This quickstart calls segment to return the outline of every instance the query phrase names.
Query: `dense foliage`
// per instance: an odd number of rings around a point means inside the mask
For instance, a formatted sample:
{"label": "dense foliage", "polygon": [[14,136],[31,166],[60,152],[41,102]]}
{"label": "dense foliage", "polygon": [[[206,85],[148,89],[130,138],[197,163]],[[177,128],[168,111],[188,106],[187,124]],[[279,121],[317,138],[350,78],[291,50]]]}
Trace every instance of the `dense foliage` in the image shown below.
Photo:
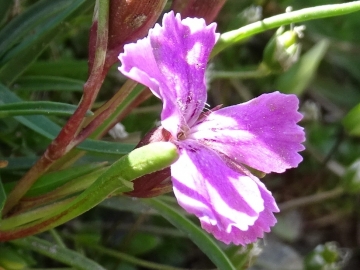
{"label": "dense foliage", "polygon": [[[192,1],[146,1],[100,0],[95,4],[95,0],[34,0],[18,1],[0,0],[0,214],[0,269],[215,269],[357,269],[360,264],[359,203],[360,178],[360,38],[358,34],[360,2],[321,0],[317,1],[273,0],[230,0]],[[306,131],[305,151],[301,152],[304,160],[298,167],[281,174],[270,174],[261,179],[273,194],[281,211],[276,216],[278,223],[265,238],[247,246],[224,245],[202,230],[197,220],[179,207],[168,185],[136,190],[130,181],[142,176],[147,181],[153,181],[146,174],[168,168],[177,157],[170,145],[159,143],[132,151],[145,134],[158,125],[162,104],[144,87],[129,80],[119,73],[117,57],[126,43],[134,42],[147,35],[148,30],[170,9],[216,22],[221,37],[213,52],[207,71],[208,102],[211,108],[219,104],[227,106],[245,102],[264,93],[278,91],[288,94],[296,94],[300,101],[300,110],[304,117],[300,123]],[[261,172],[253,171],[259,178],[265,175]],[[265,18],[264,24],[253,24]],[[285,9],[291,5],[293,12]]]}

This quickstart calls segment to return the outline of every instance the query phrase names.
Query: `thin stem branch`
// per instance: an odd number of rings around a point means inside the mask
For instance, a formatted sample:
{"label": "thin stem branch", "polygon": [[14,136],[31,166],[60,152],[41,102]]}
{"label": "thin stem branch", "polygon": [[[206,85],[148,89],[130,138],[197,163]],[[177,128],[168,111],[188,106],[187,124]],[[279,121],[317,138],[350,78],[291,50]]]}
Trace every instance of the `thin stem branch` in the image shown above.
{"label": "thin stem branch", "polygon": [[[7,231],[0,230],[0,242],[7,241],[39,233],[52,228],[74,218],[79,215],[89,210],[95,206],[103,200],[110,194],[120,186],[116,181],[111,181],[112,179],[108,181],[104,181],[99,183],[99,185],[92,185],[87,191],[82,193],[71,201],[55,209],[51,209],[50,214],[41,219],[29,224]],[[88,194],[95,193],[98,195],[94,198]]]}
{"label": "thin stem branch", "polygon": [[[6,231],[0,229],[0,242],[19,238],[42,232],[68,221],[89,210],[97,205],[116,191],[128,192],[132,185],[130,182],[142,176],[168,167],[178,158],[178,154],[176,146],[169,142],[156,142],[136,149],[112,164],[92,185],[71,201],[56,211],[51,211],[49,215],[44,218],[17,228]],[[3,225],[5,220],[2,220],[0,225]]]}
{"label": "thin stem branch", "polygon": [[33,167],[23,176],[9,195],[3,211],[3,215],[7,214],[18,202],[36,181],[36,180],[48,170],[53,163],[76,145],[71,143],[81,127],[85,114],[91,107],[96,98],[106,74],[104,67],[106,55],[108,38],[108,26],[109,0],[99,0],[98,24],[98,28],[94,63],[88,79],[84,86],[84,93],[77,110],[75,112],[60,132],[59,134],[49,146],[43,155]]}
{"label": "thin stem branch", "polygon": [[271,74],[271,70],[261,68],[257,68],[253,70],[233,71],[212,71],[210,76],[214,79],[224,78],[227,79],[240,79],[244,80],[245,79],[249,79],[260,78],[265,77]]}
{"label": "thin stem branch", "polygon": [[[334,188],[334,189],[307,196],[292,200],[279,204],[279,207],[282,212],[291,210],[295,208],[302,207],[318,203],[327,200],[339,197],[345,193],[345,190],[341,187]],[[322,163],[326,162],[326,166],[331,172],[340,177],[343,177],[345,173],[345,169],[342,165],[337,162],[333,160],[329,160],[316,151],[314,147],[308,143],[306,143],[306,151],[310,153],[315,159]]]}
{"label": "thin stem branch", "polygon": [[344,188],[338,187],[336,188],[328,191],[320,192],[319,193],[308,196],[295,199],[279,204],[280,211],[282,212],[291,210],[295,208],[307,206],[321,202],[331,199],[336,198],[344,194],[345,193],[343,189]]}
{"label": "thin stem branch", "polygon": [[58,211],[62,209],[68,204],[75,199],[72,197],[62,201],[41,207],[35,209],[24,213],[1,220],[0,225],[0,243],[1,241],[1,234],[3,231],[7,231],[28,223],[36,221],[46,217],[50,215],[54,212]]}
{"label": "thin stem branch", "polygon": [[[94,114],[92,118],[86,120],[84,124],[85,128],[92,123],[91,121],[106,110],[111,113],[91,134],[88,138],[98,139],[105,135],[107,131],[117,123],[121,121],[125,116],[129,114],[132,109],[136,107],[147,99],[152,96],[151,90],[146,90],[142,87],[138,86],[134,88],[131,85],[133,81],[129,80],[125,84],[112,98],[98,109]],[[78,159],[85,154],[85,152],[77,149],[72,149],[72,151],[68,153],[60,159],[53,165],[51,169],[56,168],[56,169],[69,167]],[[123,91],[122,89],[127,84],[128,89]],[[126,97],[124,97],[125,91],[126,93]],[[129,91],[130,87],[133,90]],[[108,108],[111,106],[113,108]]]}
{"label": "thin stem branch", "polygon": [[60,187],[54,190],[43,195],[38,196],[29,198],[23,198],[18,205],[17,210],[15,214],[21,213],[29,210],[30,209],[39,207],[45,204],[49,204],[61,199],[82,191],[89,187],[99,176],[108,169],[105,167],[88,174],[79,177],[72,180]]}
{"label": "thin stem branch", "polygon": [[360,10],[360,1],[354,1],[348,3],[340,4],[326,5],[308,8],[303,9],[278,15],[247,25],[236,30],[230,31],[222,34],[219,40],[213,50],[211,55],[211,59],[213,57],[226,48],[234,44],[242,41],[256,34],[272,29],[277,28],[283,25],[288,25],[292,23],[304,22],[306,21],[323,18],[343,15],[355,12]]}
{"label": "thin stem branch", "polygon": [[99,110],[95,116],[91,121],[77,136],[72,143],[76,145],[81,142],[88,137],[107,119],[115,112],[117,108],[125,99],[134,88],[137,84],[137,82],[128,79],[118,92],[102,107]]}

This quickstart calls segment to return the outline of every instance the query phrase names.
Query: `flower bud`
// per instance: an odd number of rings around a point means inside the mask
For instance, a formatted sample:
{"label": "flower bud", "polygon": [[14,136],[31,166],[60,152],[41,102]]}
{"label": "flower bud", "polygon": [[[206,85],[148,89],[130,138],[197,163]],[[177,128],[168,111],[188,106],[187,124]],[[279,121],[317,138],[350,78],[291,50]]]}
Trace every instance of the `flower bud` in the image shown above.
{"label": "flower bud", "polygon": [[147,34],[149,29],[153,26],[159,17],[167,1],[165,0],[150,0],[146,1],[140,0],[111,0],[110,3],[109,26],[109,33],[108,50],[116,50],[116,56],[120,53],[124,44],[136,41],[138,39],[143,37]]}
{"label": "flower bud", "polygon": [[270,71],[275,72],[282,72],[288,70],[298,59],[300,54],[301,46],[297,43],[299,34],[295,29],[284,32],[284,27],[280,27],[275,34],[265,47],[263,59],[263,63]]}
{"label": "flower bud", "polygon": [[[165,0],[150,0],[146,1],[138,0],[110,0],[109,18],[108,47],[105,66],[109,67],[113,64],[118,61],[118,54],[123,51],[123,46],[127,43],[135,42],[137,40],[143,37],[147,34],[149,29],[153,26],[159,17],[167,1]],[[95,20],[90,30],[89,49],[89,67],[92,67],[92,65],[95,53],[97,26],[97,20]]]}
{"label": "flower bud", "polygon": [[[134,180],[133,182],[134,186],[132,191],[125,193],[126,195],[134,197],[146,198],[153,197],[166,193],[172,190],[172,185],[170,180],[169,182],[170,174],[170,169],[169,167],[162,170],[149,174],[143,176]],[[171,134],[166,130],[162,127],[157,127],[159,128],[155,128],[146,134],[143,139],[139,142],[136,148],[146,145],[150,143],[162,141],[169,141]]]}
{"label": "flower bud", "polygon": [[208,1],[200,0],[173,0],[171,8],[176,13],[181,13],[182,18],[191,17],[204,18],[207,24],[209,24],[214,21],[220,10],[224,4],[226,0],[206,0]]}

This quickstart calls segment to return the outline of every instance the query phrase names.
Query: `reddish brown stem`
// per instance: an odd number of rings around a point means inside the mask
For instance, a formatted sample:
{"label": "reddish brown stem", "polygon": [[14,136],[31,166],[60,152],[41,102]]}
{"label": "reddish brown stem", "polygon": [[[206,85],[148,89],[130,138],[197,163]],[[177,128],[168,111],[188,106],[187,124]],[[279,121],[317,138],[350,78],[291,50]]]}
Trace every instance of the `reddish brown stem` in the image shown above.
{"label": "reddish brown stem", "polygon": [[60,219],[62,216],[66,214],[65,212],[64,214],[60,216],[56,216],[43,222],[44,223],[39,224],[36,226],[29,227],[22,229],[18,229],[11,231],[0,231],[0,242],[4,242],[24,237],[36,234],[43,231],[43,228],[45,228],[49,225]]}
{"label": "reddish brown stem", "polygon": [[[117,123],[124,119],[131,111],[153,95],[150,90],[147,88],[129,104],[121,114],[116,117],[113,121],[109,123],[107,127],[101,133],[91,137],[97,139],[103,137],[108,131],[111,128]],[[99,118],[96,117],[93,121],[102,122],[104,117],[107,115],[111,115],[116,109],[119,104],[119,100],[123,100],[129,93],[128,91],[124,91],[124,93],[120,93],[117,97],[115,96],[109,101],[100,108],[94,115],[98,114]],[[86,135],[82,132],[90,133],[86,130],[89,126],[89,130],[94,131],[94,128],[92,128],[93,123],[92,120],[78,136],[79,138]],[[104,113],[102,117],[99,116]]]}
{"label": "reddish brown stem", "polygon": [[130,103],[123,112],[119,115],[108,125],[107,129],[104,129],[102,133],[98,135],[99,138],[103,137],[108,131],[111,128],[117,123],[122,121],[133,109],[137,107],[143,102],[152,96],[154,96],[153,95],[149,89],[147,87],[137,98],[136,96],[135,100]]}
{"label": "reddish brown stem", "polygon": [[[68,212],[72,210],[72,208],[76,208],[79,203],[81,203],[81,201],[80,201],[71,208],[65,209],[67,210],[63,211],[57,215],[56,215],[41,222],[36,224],[22,227],[11,230],[8,230],[4,231],[0,230],[0,242],[4,242],[36,234],[42,232],[47,229],[53,224],[59,220],[67,214],[68,214]],[[73,199],[71,198],[67,200],[71,201]]]}
{"label": "reddish brown stem", "polygon": [[89,77],[83,88],[84,90],[82,99],[77,109],[62,129],[56,138],[52,142],[38,161],[20,180],[8,196],[8,198],[3,210],[2,214],[5,215],[13,208],[40,176],[46,172],[54,162],[76,145],[71,144],[71,143],[77,134],[84,120],[85,114],[91,107],[96,98],[108,70],[105,66],[105,62],[108,39],[108,16],[109,10],[108,1],[103,1],[101,7],[98,12],[99,23],[101,26],[97,34],[95,57]]}
{"label": "reddish brown stem", "polygon": [[114,97],[105,104],[99,110],[99,112],[96,112],[95,116],[84,128],[73,141],[72,143],[77,144],[82,141],[86,138],[90,136],[102,123],[116,111],[117,107],[121,104],[134,88],[138,84],[134,81],[128,80]]}
{"label": "reddish brown stem", "polygon": [[84,86],[84,93],[82,101],[80,103],[78,108],[68,121],[60,132],[58,136],[54,139],[45,152],[35,165],[24,175],[11,192],[8,197],[8,199],[3,211],[4,215],[10,211],[36,181],[39,177],[45,173],[55,161],[65,154],[75,146],[75,144],[70,144],[76,135],[84,119],[85,114],[91,107],[97,95],[105,77],[106,72],[103,71],[98,73],[92,72],[88,80]]}

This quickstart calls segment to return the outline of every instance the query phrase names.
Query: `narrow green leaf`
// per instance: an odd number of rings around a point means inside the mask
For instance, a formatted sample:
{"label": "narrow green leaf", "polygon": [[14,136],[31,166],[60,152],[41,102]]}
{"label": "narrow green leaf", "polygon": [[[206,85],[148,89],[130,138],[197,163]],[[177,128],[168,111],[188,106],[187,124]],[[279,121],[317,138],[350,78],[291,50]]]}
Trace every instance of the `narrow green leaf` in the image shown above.
{"label": "narrow green leaf", "polygon": [[[43,114],[50,115],[69,116],[73,114],[77,107],[76,105],[61,103],[57,102],[41,101],[28,101],[26,102],[20,102],[2,105],[0,105],[0,118],[13,116],[24,115],[39,115]],[[92,115],[93,113],[89,110],[86,115]]]}
{"label": "narrow green leaf", "polygon": [[177,147],[173,144],[169,142],[155,142],[136,149],[131,152],[114,163],[102,174],[97,178],[93,184],[78,196],[69,202],[54,204],[49,206],[46,211],[50,214],[43,217],[43,210],[40,214],[43,218],[8,232],[6,236],[10,239],[20,231],[25,230],[32,230],[38,233],[57,226],[72,219],[94,207],[115,192],[129,192],[133,187],[131,181],[146,174],[161,170],[171,165],[174,161],[178,159],[178,154]]}
{"label": "narrow green leaf", "polygon": [[345,128],[350,135],[356,136],[360,136],[360,103],[352,109],[344,118],[342,122]]}
{"label": "narrow green leaf", "polygon": [[329,55],[330,56],[331,64],[334,65],[338,66],[345,70],[359,82],[360,82],[360,55],[347,52],[340,49],[336,50],[333,49]]}
{"label": "narrow green leaf", "polygon": [[360,158],[359,158],[353,162],[346,170],[344,175],[341,180],[342,187],[343,187],[345,191],[354,194],[359,194],[360,190]]}
{"label": "narrow green leaf", "polygon": [[[127,192],[133,190],[133,185],[131,181],[146,174],[161,170],[171,165],[178,157],[178,151],[176,146],[169,142],[155,142],[136,149],[115,162],[104,172],[84,191],[72,200],[68,201],[64,200],[32,211],[29,217],[28,212],[0,222],[1,229],[9,230],[14,229],[7,234],[8,239],[13,239],[11,234],[16,234],[20,231],[29,229],[38,232],[47,230],[70,220],[87,211],[96,206],[115,192]],[[12,226],[18,226],[22,224],[27,224],[16,229]]]}
{"label": "narrow green leaf", "polygon": [[40,177],[34,185],[30,189],[26,194],[26,196],[37,196],[55,189],[60,186],[71,180],[81,176],[92,172],[104,166],[104,162],[99,164],[88,164],[80,166],[73,167],[59,171],[51,172]]}
{"label": "narrow green leaf", "polygon": [[290,93],[300,95],[304,92],[314,77],[317,69],[327,50],[329,43],[326,39],[319,42],[302,56],[299,61],[292,66],[289,70],[278,77],[275,88],[284,93]]}
{"label": "narrow green leaf", "polygon": [[140,214],[145,212],[152,215],[159,215],[159,213],[147,205],[145,205],[138,200],[133,200],[133,198],[132,197],[122,196],[114,196],[102,202],[99,206],[107,208],[117,211],[126,211],[138,214]]}
{"label": "narrow green leaf", "polygon": [[[6,37],[4,42],[0,43],[0,53],[4,54],[0,60],[3,65],[0,69],[0,81],[6,85],[10,84],[26,70],[28,66],[34,62],[41,53],[45,50],[47,46],[54,37],[64,32],[70,25],[65,23],[79,13],[83,12],[92,5],[92,1],[88,0],[63,0],[59,2],[57,1],[40,1],[39,3],[50,6],[50,16],[44,16],[44,20],[38,13],[42,14],[42,10],[33,9],[34,6],[18,17],[26,16],[35,17],[34,22],[35,28],[30,31],[31,34],[27,33],[25,38],[18,44],[15,47],[11,48],[15,43],[19,41],[17,37],[11,38],[9,41]],[[10,35],[12,37],[9,33],[18,32],[22,35],[24,31],[29,31],[28,27],[21,22],[16,21],[12,25],[8,26],[0,32],[0,41],[2,36]],[[60,8],[58,9],[57,3],[59,3]],[[19,31],[16,27],[20,27]]]}
{"label": "narrow green leaf", "polygon": [[14,157],[2,158],[8,162],[8,165],[4,168],[1,169],[1,170],[5,171],[9,171],[16,172],[14,171],[24,170],[28,169],[33,166],[38,159],[40,157],[34,156],[31,156],[27,157]]}
{"label": "narrow green leaf", "polygon": [[3,184],[2,185],[1,176],[0,174],[0,221],[2,218],[2,211],[5,204],[6,199],[6,195]]}
{"label": "narrow green leaf", "polygon": [[19,122],[25,126],[40,134],[46,138],[50,140],[53,140],[57,135],[60,131],[60,126],[51,121],[47,118],[43,116],[38,116],[34,115],[36,116],[15,116],[14,118]]}
{"label": "narrow green leaf", "polygon": [[197,226],[190,220],[185,216],[181,214],[174,208],[165,203],[158,198],[152,198],[150,199],[143,200],[144,203],[149,205],[155,209],[166,219],[176,227],[180,230],[184,232],[208,257],[219,269],[226,270],[234,270],[236,269],[229,259],[225,253],[211,237],[203,230]]}
{"label": "narrow green leaf", "polygon": [[[15,116],[14,118],[22,124],[40,134],[49,140],[53,140],[57,135],[60,131],[61,127],[56,124],[44,116],[39,116],[35,115],[33,116]],[[93,140],[88,139],[81,144],[76,148],[83,150],[97,153],[110,154],[121,155],[129,153],[133,149],[135,145],[133,144],[124,144],[112,142]],[[0,104],[5,104],[19,102],[23,102],[19,97],[4,86],[0,84]]]}
{"label": "narrow green leaf", "polygon": [[19,91],[23,90],[34,91],[69,91],[82,92],[83,90],[84,81],[55,76],[23,76],[17,80],[13,90]]}
{"label": "narrow green leaf", "polygon": [[[311,84],[311,90],[310,88],[311,93],[316,93],[317,96],[321,96],[325,99],[335,104],[341,108],[347,108],[349,109],[357,105],[360,100],[360,92],[357,86],[357,84],[353,84],[351,80],[345,81],[336,81],[331,78],[327,78],[327,76],[322,76],[324,77],[317,76]],[[359,75],[360,78],[360,72]]]}
{"label": "narrow green leaf", "polygon": [[50,19],[62,12],[71,5],[71,0],[49,1],[43,0],[33,5],[23,13],[15,18],[0,31],[0,58],[2,58],[6,52],[10,50],[15,44],[19,43],[21,39],[29,37],[29,33],[33,33],[35,28],[42,24],[46,24]]}
{"label": "narrow green leaf", "polygon": [[[29,47],[18,55],[12,55],[12,58],[5,64],[0,68],[0,82],[6,85],[9,85],[14,82],[15,79],[22,74],[23,71],[36,60],[39,55],[45,50],[47,46],[43,46],[48,44],[52,39],[55,35],[52,33],[47,33],[47,34],[38,39],[36,43]],[[58,32],[57,30],[53,33]]]}
{"label": "narrow green leaf", "polygon": [[23,248],[31,250],[39,253],[55,260],[56,261],[61,262],[65,264],[73,267],[77,269],[92,270],[105,270],[105,268],[81,254],[72,250],[68,249],[47,241],[41,239],[36,237],[31,236],[31,237],[24,238],[12,241],[12,243]]}
{"label": "narrow green leaf", "polygon": [[87,211],[101,202],[116,191],[126,192],[132,189],[132,184],[130,181],[149,173],[160,170],[169,166],[178,158],[178,154],[176,146],[169,142],[158,142],[149,144],[134,150],[114,163],[87,189],[82,193],[68,206],[68,210],[64,210],[66,214],[58,213],[60,217],[52,226],[61,224]]}
{"label": "narrow green leaf", "polygon": [[54,76],[54,77],[58,76],[75,79],[82,80],[86,80],[88,75],[88,62],[79,60],[61,60],[57,61],[37,61],[32,65],[25,71],[24,76]]}
{"label": "narrow green leaf", "polygon": [[0,246],[0,269],[17,270],[25,269],[29,266],[27,262],[23,257],[20,252],[13,247],[9,245],[5,245],[7,246]]}
{"label": "narrow green leaf", "polygon": [[[49,192],[43,197],[39,197],[36,199],[40,199],[42,206],[36,208],[25,212],[15,216],[8,217],[0,222],[0,230],[10,230],[20,226],[34,221],[52,214],[58,210],[56,209],[63,209],[65,204],[69,202],[65,199],[76,195],[85,190],[90,186],[104,173],[107,168],[106,167],[94,171],[76,178],[69,181],[63,185]],[[58,200],[55,207],[51,204],[46,204],[49,202],[53,202],[55,201]],[[31,200],[37,198],[31,197],[25,197]],[[5,190],[8,194],[11,190]],[[9,187],[5,186],[6,189]]]}
{"label": "narrow green leaf", "polygon": [[13,4],[13,1],[5,0],[0,0],[0,25],[2,25],[6,19],[10,8]]}
{"label": "narrow green leaf", "polygon": [[131,144],[112,142],[88,139],[83,142],[83,143],[79,144],[76,148],[94,153],[107,154],[119,155],[123,155],[128,153],[134,149],[135,145],[136,144]]}

